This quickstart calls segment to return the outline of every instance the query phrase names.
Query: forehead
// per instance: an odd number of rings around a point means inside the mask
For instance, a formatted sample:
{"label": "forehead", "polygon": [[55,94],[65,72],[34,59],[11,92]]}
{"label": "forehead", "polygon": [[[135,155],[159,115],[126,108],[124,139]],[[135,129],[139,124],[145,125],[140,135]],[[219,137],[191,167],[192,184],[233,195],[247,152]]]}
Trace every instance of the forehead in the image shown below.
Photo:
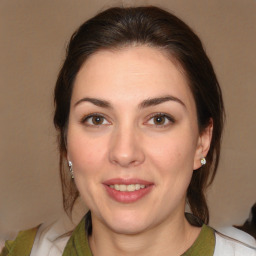
{"label": "forehead", "polygon": [[182,68],[163,51],[153,47],[143,46],[134,46],[116,50],[101,50],[95,53],[86,60],[77,75],[74,85],[73,98],[77,99],[82,96],[97,97],[103,97],[109,100],[118,98],[122,95],[126,95],[123,101],[131,102],[144,98],[148,98],[170,94],[193,105],[194,101],[192,95]]}

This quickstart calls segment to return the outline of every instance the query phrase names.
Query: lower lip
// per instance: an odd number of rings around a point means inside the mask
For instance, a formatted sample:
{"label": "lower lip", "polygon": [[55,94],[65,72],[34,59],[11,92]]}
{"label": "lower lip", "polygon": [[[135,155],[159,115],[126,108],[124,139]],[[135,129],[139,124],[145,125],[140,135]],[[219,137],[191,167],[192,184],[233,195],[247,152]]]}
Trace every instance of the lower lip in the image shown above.
{"label": "lower lip", "polygon": [[150,185],[142,189],[133,191],[132,192],[122,191],[118,191],[106,185],[104,185],[106,189],[109,196],[116,201],[123,203],[130,203],[135,202],[139,200],[145,196],[152,190],[153,186],[154,185]]}

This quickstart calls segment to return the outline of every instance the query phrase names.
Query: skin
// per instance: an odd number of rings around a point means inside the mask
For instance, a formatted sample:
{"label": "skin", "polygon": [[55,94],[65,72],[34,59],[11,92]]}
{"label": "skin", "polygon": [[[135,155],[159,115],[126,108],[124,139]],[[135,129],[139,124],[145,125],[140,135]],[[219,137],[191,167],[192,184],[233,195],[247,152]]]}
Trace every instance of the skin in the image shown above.
{"label": "skin", "polygon": [[[196,106],[185,76],[173,61],[166,57],[165,53],[155,48],[144,46],[136,46],[113,51],[107,50],[102,50],[95,53],[84,63],[75,80],[71,102],[67,136],[67,159],[72,161],[76,185],[84,201],[92,213],[93,233],[89,240],[90,246],[94,255],[133,255],[138,252],[142,255],[179,255],[192,245],[201,230],[191,226],[186,220],[184,215],[186,192],[193,172],[201,166],[200,158],[207,155],[211,138],[212,126],[207,127],[200,135],[197,123]],[[103,184],[105,181],[114,178],[130,179],[136,178],[148,181],[153,184],[150,192],[140,199],[131,203],[118,202],[109,196]],[[171,96],[170,100],[148,106],[142,106],[143,101],[155,98],[164,98]],[[84,99],[92,98],[107,101],[108,107],[94,103]],[[160,119],[154,118],[161,113]],[[94,117],[88,116],[94,113]]]}

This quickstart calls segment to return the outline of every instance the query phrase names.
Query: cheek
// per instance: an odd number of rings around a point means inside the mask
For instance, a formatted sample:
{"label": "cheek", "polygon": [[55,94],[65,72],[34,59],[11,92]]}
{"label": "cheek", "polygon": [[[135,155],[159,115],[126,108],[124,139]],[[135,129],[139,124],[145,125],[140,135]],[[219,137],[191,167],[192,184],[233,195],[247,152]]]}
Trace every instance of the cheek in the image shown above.
{"label": "cheek", "polygon": [[147,147],[147,153],[154,162],[160,165],[166,166],[184,166],[191,167],[191,171],[193,168],[193,163],[195,152],[195,145],[194,141],[191,136],[185,134],[181,134],[183,135],[172,136],[159,138],[155,140],[150,141],[147,143],[152,145]]}
{"label": "cheek", "polygon": [[73,163],[75,173],[79,173],[81,172],[88,175],[93,174],[97,174],[97,170],[101,168],[102,161],[106,156],[107,151],[106,140],[103,138],[98,139],[87,136],[80,136],[81,134],[77,132],[70,132],[69,136],[68,145],[68,153],[69,157]]}
{"label": "cheek", "polygon": [[101,182],[102,176],[103,164],[106,154],[106,142],[103,138],[99,139],[95,138],[94,140],[92,136],[85,136],[84,133],[73,130],[73,132],[71,129],[68,135],[68,155],[73,164],[73,169],[75,178],[75,182],[78,189],[82,198],[85,203],[90,209],[94,209],[94,202],[101,200],[98,196],[98,186]]}
{"label": "cheek", "polygon": [[[195,144],[192,136],[188,133],[183,133],[182,136],[169,136],[169,138],[165,138],[154,140],[153,147],[148,147],[147,155],[149,156],[150,165],[154,167],[155,173],[159,181],[165,189],[163,190],[168,191],[172,190],[173,196],[175,192],[176,194],[184,195],[189,184],[193,173],[193,169],[195,150]],[[169,191],[168,194],[169,197]]]}

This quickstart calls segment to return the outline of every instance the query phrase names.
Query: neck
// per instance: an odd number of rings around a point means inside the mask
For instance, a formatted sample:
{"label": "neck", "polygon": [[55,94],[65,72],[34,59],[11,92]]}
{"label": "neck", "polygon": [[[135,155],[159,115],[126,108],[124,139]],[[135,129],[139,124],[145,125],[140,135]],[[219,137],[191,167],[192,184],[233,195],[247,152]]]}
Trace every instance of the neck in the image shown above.
{"label": "neck", "polygon": [[181,218],[173,218],[152,228],[136,234],[120,234],[110,229],[96,218],[92,217],[93,225],[93,231],[92,235],[89,239],[90,246],[94,256],[98,256],[103,255],[108,256],[123,255],[127,256],[134,255],[135,253],[141,256],[148,255],[160,255],[164,256],[171,255],[182,255],[193,243],[199,234],[201,229],[190,225],[183,214]]}

